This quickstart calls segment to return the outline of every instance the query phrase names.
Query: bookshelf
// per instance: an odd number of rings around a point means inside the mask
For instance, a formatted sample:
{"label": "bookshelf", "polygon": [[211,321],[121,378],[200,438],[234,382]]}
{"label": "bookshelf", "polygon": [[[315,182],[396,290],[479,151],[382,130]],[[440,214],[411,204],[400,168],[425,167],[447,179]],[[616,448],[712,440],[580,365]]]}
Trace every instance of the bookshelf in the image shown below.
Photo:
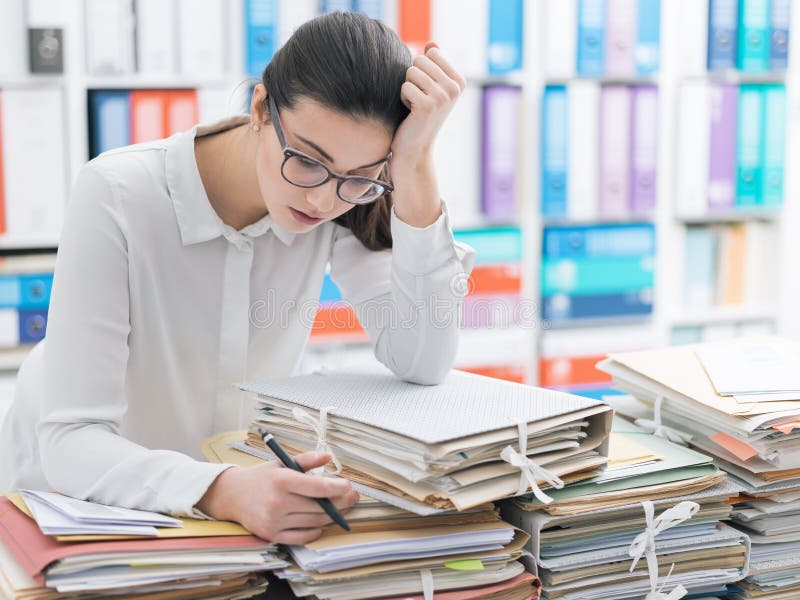
{"label": "bookshelf", "polygon": [[[660,68],[655,74],[631,76],[554,76],[545,72],[546,12],[553,2],[526,0],[524,4],[523,69],[502,76],[467,72],[468,87],[477,90],[486,86],[511,85],[521,89],[520,142],[516,220],[499,222],[474,214],[455,220],[456,229],[478,229],[510,224],[518,227],[523,235],[521,301],[540,306],[543,233],[546,227],[582,225],[621,225],[638,222],[652,223],[655,231],[655,254],[652,314],[646,317],[589,319],[557,324],[544,321],[540,312],[522,327],[465,333],[464,363],[481,363],[481,349],[490,338],[496,348],[510,349],[525,369],[525,380],[534,384],[540,380],[539,363],[543,346],[549,346],[548,335],[566,333],[598,340],[597,353],[614,350],[628,343],[624,338],[637,337],[646,345],[670,343],[674,330],[708,325],[716,328],[733,325],[735,332],[760,325],[790,337],[800,336],[800,312],[794,308],[800,295],[800,278],[794,276],[792,256],[797,256],[796,230],[800,223],[800,170],[785,168],[784,205],[774,210],[743,210],[685,215],[678,210],[677,195],[679,89],[684,81],[741,84],[785,83],[787,98],[787,141],[785,165],[794,165],[800,160],[800,44],[797,35],[792,36],[788,70],[783,74],[750,75],[737,72],[711,73],[686,67],[687,35],[698,30],[687,28],[684,17],[702,0],[661,0]],[[655,86],[658,96],[656,209],[646,217],[545,218],[541,217],[542,101],[547,86],[568,86],[577,81],[591,81],[603,86]],[[222,75],[206,76],[165,75],[145,76],[136,74],[103,76],[87,73],[85,0],[63,0],[61,14],[65,42],[64,75],[29,75],[24,65],[17,73],[0,73],[0,89],[59,89],[63,92],[66,170],[71,182],[89,156],[87,102],[92,90],[198,89],[228,96],[230,106],[239,105],[246,95],[244,0],[225,2],[225,68]],[[749,306],[715,306],[692,310],[683,307],[681,292],[686,228],[751,223],[765,223],[777,230],[779,279],[773,303]],[[349,337],[315,342],[307,363],[312,366],[329,360],[339,365],[366,358],[363,343]],[[58,247],[55,237],[0,235],[0,254]],[[291,0],[292,10],[310,15],[322,5],[316,0]],[[397,25],[397,1],[383,1],[387,24]],[[792,2],[792,33],[800,32],[800,3]],[[473,0],[464,4],[465,20],[470,9],[487,5]],[[283,42],[289,33],[281,29],[277,37]],[[22,353],[6,362],[13,368]],[[498,361],[506,360],[503,353],[496,349]],[[465,24],[464,31],[473,31],[475,27]],[[480,117],[476,114],[475,126],[480,127]]]}

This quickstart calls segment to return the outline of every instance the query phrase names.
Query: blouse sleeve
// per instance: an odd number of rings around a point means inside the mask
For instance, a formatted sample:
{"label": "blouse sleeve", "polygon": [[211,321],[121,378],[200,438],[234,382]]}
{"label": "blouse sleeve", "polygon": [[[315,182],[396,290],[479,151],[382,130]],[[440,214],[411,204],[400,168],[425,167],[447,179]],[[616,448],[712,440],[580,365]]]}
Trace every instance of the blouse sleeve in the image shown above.
{"label": "blouse sleeve", "polygon": [[74,187],[58,252],[43,359],[44,397],[37,431],[44,474],[53,488],[71,496],[109,504],[183,515],[200,516],[193,508],[219,473],[230,466],[200,462],[174,451],[150,450],[120,436],[120,426],[128,405],[124,387],[130,330],[129,311],[128,261],[125,219],[119,204],[113,177],[92,162],[81,171]]}
{"label": "blouse sleeve", "polygon": [[391,210],[392,250],[370,252],[347,228],[339,227],[334,239],[331,261],[331,277],[341,290],[344,299],[352,305],[360,322],[371,340],[376,358],[402,379],[421,384],[440,383],[452,365],[457,351],[461,303],[476,252],[467,245],[454,240],[445,203],[441,216],[429,227],[419,228],[406,224]]}

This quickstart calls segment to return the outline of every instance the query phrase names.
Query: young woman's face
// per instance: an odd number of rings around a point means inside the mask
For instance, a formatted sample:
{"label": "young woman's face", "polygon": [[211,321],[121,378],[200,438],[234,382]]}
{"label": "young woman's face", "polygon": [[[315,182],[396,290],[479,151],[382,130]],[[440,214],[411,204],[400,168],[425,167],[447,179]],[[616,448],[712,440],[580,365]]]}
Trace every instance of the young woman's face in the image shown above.
{"label": "young woman's face", "polygon": [[[356,175],[379,180],[386,163],[376,164],[388,155],[392,139],[391,133],[384,124],[372,119],[360,120],[325,107],[310,99],[300,98],[292,109],[281,109],[279,115],[287,145],[320,161],[331,171],[340,175]],[[300,233],[309,231],[323,222],[332,220],[352,209],[353,205],[342,200],[337,194],[337,180],[332,178],[318,187],[302,188],[289,183],[281,174],[283,159],[282,148],[273,126],[269,123],[261,128],[259,142],[256,153],[256,166],[260,192],[269,212],[278,225],[288,231]],[[363,165],[374,165],[368,168]]]}

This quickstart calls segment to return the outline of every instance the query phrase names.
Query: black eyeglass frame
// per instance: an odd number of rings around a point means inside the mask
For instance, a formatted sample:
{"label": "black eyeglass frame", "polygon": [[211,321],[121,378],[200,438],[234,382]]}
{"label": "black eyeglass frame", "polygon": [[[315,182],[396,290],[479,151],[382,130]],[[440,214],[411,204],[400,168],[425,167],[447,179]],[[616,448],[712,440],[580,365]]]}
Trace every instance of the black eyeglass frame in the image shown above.
{"label": "black eyeglass frame", "polygon": [[[269,114],[284,156],[281,168],[281,176],[290,184],[306,189],[317,187],[326,183],[331,179],[337,179],[336,193],[338,197],[345,202],[356,205],[367,205],[394,191],[393,183],[387,181],[354,175],[340,175],[332,171],[323,163],[317,159],[287,144],[283,128],[274,99],[270,94],[268,98]],[[318,183],[311,185],[298,184],[287,177],[284,171],[285,165],[291,157],[298,157],[316,164],[323,168],[327,174],[326,178]],[[382,186],[385,191],[373,199],[363,202],[356,202],[343,196],[340,191],[341,187],[347,181],[354,181],[367,182]],[[376,166],[382,163],[387,163],[384,169],[388,176],[388,163],[392,155],[391,150],[386,157],[366,167]]]}

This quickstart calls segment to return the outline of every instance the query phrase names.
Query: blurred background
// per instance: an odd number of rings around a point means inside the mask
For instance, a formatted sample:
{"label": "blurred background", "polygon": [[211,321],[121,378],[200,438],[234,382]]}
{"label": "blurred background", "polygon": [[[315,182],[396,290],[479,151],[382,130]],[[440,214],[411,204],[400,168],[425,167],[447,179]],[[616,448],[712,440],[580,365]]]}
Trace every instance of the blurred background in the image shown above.
{"label": "blurred background", "polygon": [[[461,319],[464,329],[456,367],[489,375],[598,397],[611,393],[609,380],[593,366],[608,352],[761,333],[800,336],[797,229],[800,225],[800,55],[791,38],[800,28],[800,10],[789,0],[0,0],[0,417],[11,398],[16,370],[31,346],[45,335],[53,265],[70,186],[82,164],[107,149],[162,137],[244,110],[252,85],[274,53],[300,23],[326,11],[362,11],[394,28],[415,54],[433,39],[468,80],[468,87],[439,136],[436,148],[441,193],[449,208],[456,237],[479,251]],[[354,322],[335,285],[327,280],[303,369],[344,366],[370,357],[363,333]]]}

